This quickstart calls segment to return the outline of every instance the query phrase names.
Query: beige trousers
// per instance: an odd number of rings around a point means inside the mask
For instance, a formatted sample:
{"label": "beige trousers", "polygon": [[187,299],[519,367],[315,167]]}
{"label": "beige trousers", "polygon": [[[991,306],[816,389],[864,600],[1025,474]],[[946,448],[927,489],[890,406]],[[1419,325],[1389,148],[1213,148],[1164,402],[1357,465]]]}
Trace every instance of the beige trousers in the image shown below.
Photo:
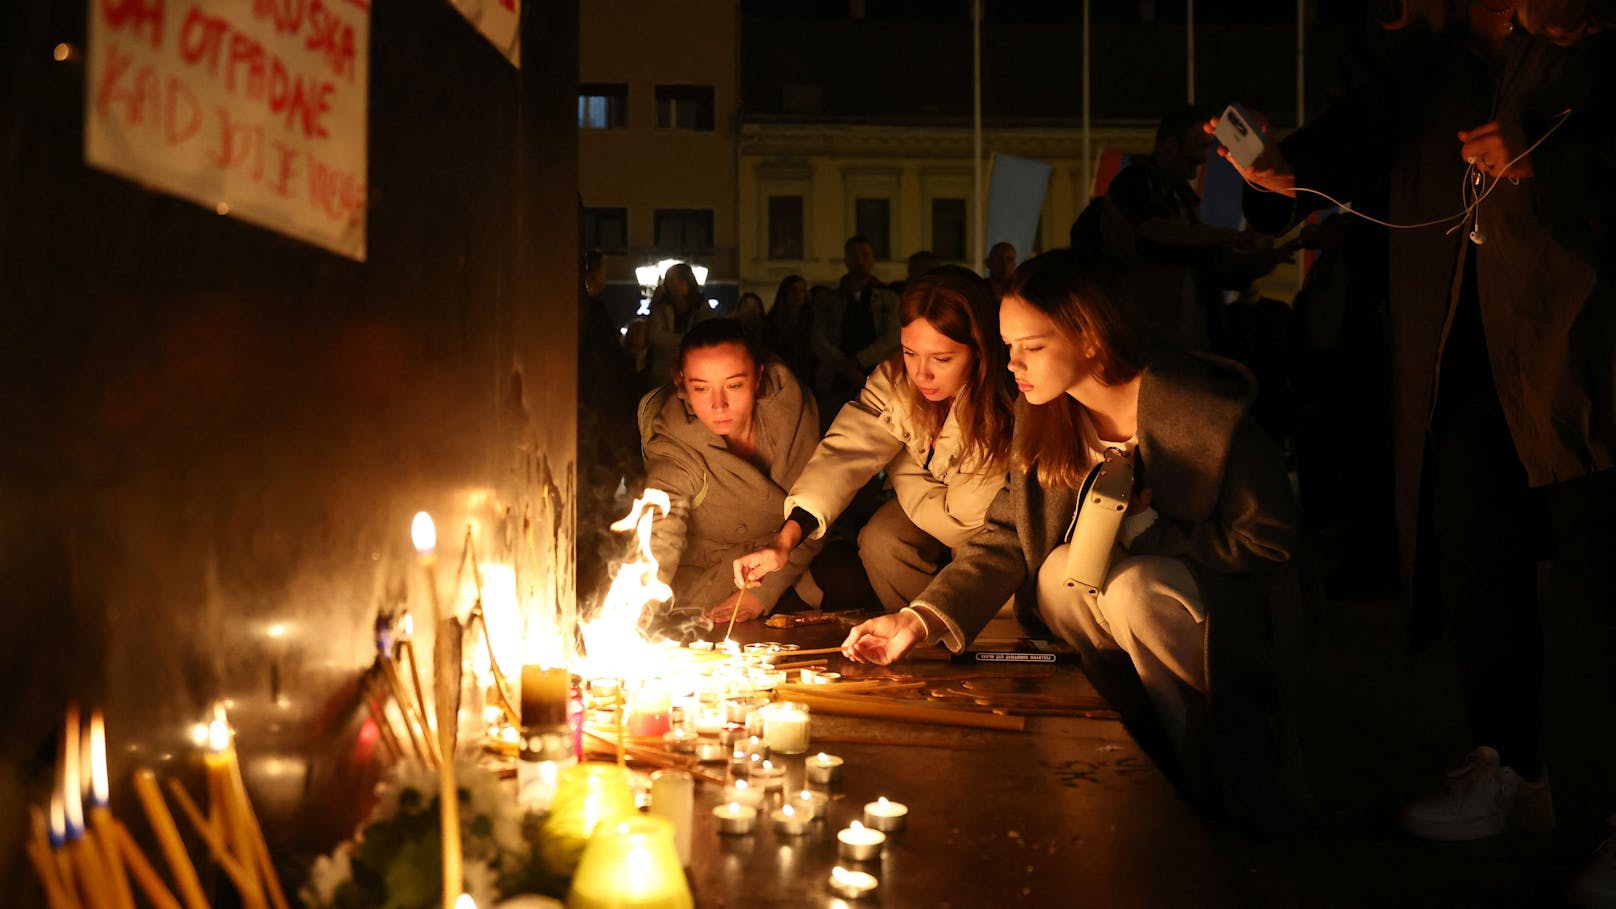
{"label": "beige trousers", "polygon": [[[1067,546],[1061,545],[1045,561],[1038,574],[1037,599],[1039,614],[1050,629],[1084,654],[1086,670],[1100,690],[1130,681],[1122,677],[1131,671],[1147,695],[1162,729],[1176,746],[1183,747],[1190,733],[1189,726],[1204,718],[1206,701],[1205,612],[1195,579],[1182,559],[1159,556],[1129,556],[1112,563],[1105,584],[1097,595],[1063,584]],[[1095,677],[1102,672],[1112,675],[1111,680]]]}
{"label": "beige trousers", "polygon": [[897,500],[893,499],[881,506],[860,531],[858,542],[860,556],[870,583],[887,612],[896,612],[911,604],[937,574],[949,554],[949,549],[911,521]]}

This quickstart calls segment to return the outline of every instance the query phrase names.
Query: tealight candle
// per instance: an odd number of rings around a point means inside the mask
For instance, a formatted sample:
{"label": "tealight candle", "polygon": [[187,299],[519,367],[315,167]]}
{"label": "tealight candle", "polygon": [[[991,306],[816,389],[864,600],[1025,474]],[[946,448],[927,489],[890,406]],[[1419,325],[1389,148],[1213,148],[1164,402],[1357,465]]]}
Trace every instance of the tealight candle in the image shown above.
{"label": "tealight candle", "polygon": [[864,824],[869,827],[885,831],[901,830],[905,824],[908,807],[902,803],[891,801],[882,795],[877,801],[868,803],[864,806]]}
{"label": "tealight candle", "polygon": [[850,899],[861,899],[870,895],[878,888],[878,878],[867,872],[847,869],[837,866],[832,869],[828,882],[830,890],[839,897]]}
{"label": "tealight candle", "polygon": [[816,819],[824,816],[828,809],[829,796],[825,793],[808,789],[804,789],[790,797],[788,802],[800,813],[805,813]]}
{"label": "tealight candle", "polygon": [[765,792],[783,789],[786,775],[785,768],[775,764],[770,760],[764,759],[751,769],[749,778],[753,787],[759,788]]}
{"label": "tealight candle", "polygon": [[815,670],[811,669],[801,669],[799,672],[799,682],[802,684],[813,684],[817,683],[817,674]]}
{"label": "tealight candle", "polygon": [[696,715],[695,726],[697,734],[705,736],[717,736],[724,728],[726,724],[724,713],[715,709],[703,709]]}
{"label": "tealight candle", "polygon": [[690,754],[694,753],[697,739],[695,735],[682,728],[675,727],[663,735],[664,749],[676,754]]}
{"label": "tealight candle", "polygon": [[881,831],[869,828],[855,820],[849,827],[838,832],[837,837],[839,844],[839,855],[843,858],[854,861],[868,861],[876,859],[880,856],[886,837]]}
{"label": "tealight candle", "polygon": [[719,833],[729,835],[744,835],[750,833],[757,814],[755,807],[734,801],[716,806],[713,810]]}
{"label": "tealight candle", "polygon": [[794,836],[803,834],[806,830],[808,823],[812,818],[808,815],[798,812],[796,808],[788,804],[772,811],[771,816],[777,834]]}
{"label": "tealight candle", "polygon": [[738,780],[724,790],[723,799],[727,802],[733,802],[755,809],[761,807],[764,796],[763,789],[751,786],[747,780]]}
{"label": "tealight candle", "polygon": [[699,739],[693,743],[692,751],[698,762],[711,763],[725,760],[731,753],[730,748],[718,741],[709,739]]}
{"label": "tealight candle", "polygon": [[821,784],[832,784],[841,782],[844,761],[840,757],[821,752],[805,761],[805,770],[808,781]]}

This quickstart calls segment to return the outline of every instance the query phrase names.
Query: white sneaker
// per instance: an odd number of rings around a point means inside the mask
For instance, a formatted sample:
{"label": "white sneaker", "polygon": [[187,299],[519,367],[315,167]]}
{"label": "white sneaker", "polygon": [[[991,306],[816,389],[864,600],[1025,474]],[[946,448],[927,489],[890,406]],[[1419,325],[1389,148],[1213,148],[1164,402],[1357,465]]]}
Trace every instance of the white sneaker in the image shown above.
{"label": "white sneaker", "polygon": [[1546,779],[1535,782],[1524,781],[1513,768],[1501,765],[1498,752],[1483,745],[1472,751],[1462,766],[1449,772],[1447,780],[1435,791],[1408,804],[1402,811],[1400,825],[1405,831],[1422,838],[1445,841],[1470,841],[1498,835],[1508,830],[1526,833],[1548,833],[1554,828],[1553,808]]}
{"label": "white sneaker", "polygon": [[[1593,858],[1570,884],[1566,895],[1570,903],[1583,909],[1609,909],[1616,906],[1616,833],[1612,833],[1597,849]],[[1607,822],[1612,828],[1616,828],[1616,816],[1612,816]]]}

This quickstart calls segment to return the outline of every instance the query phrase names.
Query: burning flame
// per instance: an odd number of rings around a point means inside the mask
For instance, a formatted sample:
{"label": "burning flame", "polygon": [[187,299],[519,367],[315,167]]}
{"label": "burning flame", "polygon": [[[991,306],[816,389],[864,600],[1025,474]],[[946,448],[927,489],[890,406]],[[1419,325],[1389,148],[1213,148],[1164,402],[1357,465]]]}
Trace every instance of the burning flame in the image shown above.
{"label": "burning flame", "polygon": [[636,554],[620,566],[596,616],[582,623],[580,629],[587,654],[579,666],[585,677],[637,678],[662,661],[656,655],[674,642],[651,643],[642,632],[642,619],[647,605],[669,601],[673,595],[671,588],[660,580],[658,563],[651,550],[651,534],[656,508],[665,516],[671,511],[671,500],[666,492],[649,487],[634,504],[629,514],[610,526],[614,532],[634,531],[636,538]]}
{"label": "burning flame", "polygon": [[414,547],[420,555],[425,556],[434,554],[436,545],[436,535],[435,526],[428,512],[417,512],[412,521],[411,536]]}

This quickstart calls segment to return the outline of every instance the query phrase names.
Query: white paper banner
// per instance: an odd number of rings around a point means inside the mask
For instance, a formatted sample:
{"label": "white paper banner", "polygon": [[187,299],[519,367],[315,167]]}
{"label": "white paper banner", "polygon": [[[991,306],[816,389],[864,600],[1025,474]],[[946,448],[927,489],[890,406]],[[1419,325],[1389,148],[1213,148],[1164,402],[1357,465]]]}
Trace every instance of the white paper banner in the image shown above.
{"label": "white paper banner", "polygon": [[520,46],[518,30],[521,7],[521,0],[451,0],[451,3],[515,66],[520,66]]}
{"label": "white paper banner", "polygon": [[90,0],[85,156],[89,164],[356,259],[365,259],[367,173],[369,0]]}

